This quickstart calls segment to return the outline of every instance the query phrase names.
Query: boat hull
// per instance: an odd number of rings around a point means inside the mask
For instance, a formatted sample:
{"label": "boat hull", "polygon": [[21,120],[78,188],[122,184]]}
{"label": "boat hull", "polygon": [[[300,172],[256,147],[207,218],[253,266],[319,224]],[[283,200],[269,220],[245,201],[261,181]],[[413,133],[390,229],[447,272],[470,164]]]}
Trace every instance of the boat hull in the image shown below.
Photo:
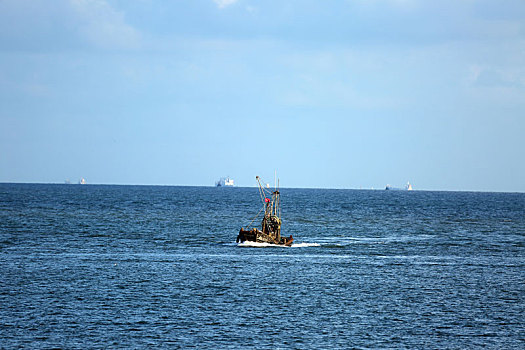
{"label": "boat hull", "polygon": [[250,242],[265,243],[287,246],[291,246],[294,240],[292,236],[286,237],[282,237],[275,235],[268,234],[259,230],[255,228],[248,230],[244,230],[242,227],[237,238],[237,243],[243,243],[246,241]]}

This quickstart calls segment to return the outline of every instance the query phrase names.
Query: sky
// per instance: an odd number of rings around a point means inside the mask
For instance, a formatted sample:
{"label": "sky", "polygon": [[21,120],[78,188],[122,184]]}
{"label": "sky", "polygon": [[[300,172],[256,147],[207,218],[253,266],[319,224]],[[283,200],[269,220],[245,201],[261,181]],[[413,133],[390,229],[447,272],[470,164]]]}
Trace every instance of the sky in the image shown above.
{"label": "sky", "polygon": [[525,2],[521,0],[486,1],[468,0],[420,1],[411,0],[267,1],[244,0],[0,0],[0,182],[76,183],[81,177],[91,184],[213,185],[220,177],[231,176],[238,186],[255,186],[256,174],[271,183],[276,171],[282,187],[333,188],[384,188],[387,184],[402,188],[409,180],[415,189],[525,192]]}

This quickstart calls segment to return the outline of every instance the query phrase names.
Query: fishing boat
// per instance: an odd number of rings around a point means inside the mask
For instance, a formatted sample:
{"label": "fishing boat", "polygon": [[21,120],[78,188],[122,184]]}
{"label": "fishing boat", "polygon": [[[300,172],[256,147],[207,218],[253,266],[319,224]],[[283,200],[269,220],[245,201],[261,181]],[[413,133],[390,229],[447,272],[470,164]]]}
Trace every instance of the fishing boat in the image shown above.
{"label": "fishing boat", "polygon": [[[256,178],[262,203],[262,207],[257,215],[252,220],[246,228],[241,228],[237,237],[237,243],[251,242],[272,244],[286,246],[291,246],[294,240],[292,236],[286,237],[281,237],[281,220],[280,193],[278,187],[275,188],[273,192],[264,187],[259,176],[256,176]],[[251,225],[259,216],[264,210],[264,215],[261,221],[261,228],[252,227]]]}

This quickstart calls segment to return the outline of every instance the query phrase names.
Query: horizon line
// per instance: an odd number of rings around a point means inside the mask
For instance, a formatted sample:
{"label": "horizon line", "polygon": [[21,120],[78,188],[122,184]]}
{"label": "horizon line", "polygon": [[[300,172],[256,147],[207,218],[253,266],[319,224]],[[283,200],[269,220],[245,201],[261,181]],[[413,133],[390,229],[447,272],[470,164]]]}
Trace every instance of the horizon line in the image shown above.
{"label": "horizon line", "polygon": [[[0,184],[39,185],[53,185],[76,186],[139,186],[178,187],[218,187],[214,185],[195,185],[173,184],[141,184],[119,183],[86,183],[82,184],[78,183],[52,182],[34,182],[0,181]],[[424,189],[414,189],[409,191],[401,189],[394,191],[388,191],[391,192],[465,192],[490,193],[516,193],[523,194],[525,191],[508,191],[486,190],[462,190],[438,189],[434,190]],[[386,188],[376,188],[372,187],[368,188],[337,187],[280,187],[287,189],[310,189],[333,190],[346,190],[381,191],[386,191]],[[224,188],[255,188],[258,186],[228,186]]]}

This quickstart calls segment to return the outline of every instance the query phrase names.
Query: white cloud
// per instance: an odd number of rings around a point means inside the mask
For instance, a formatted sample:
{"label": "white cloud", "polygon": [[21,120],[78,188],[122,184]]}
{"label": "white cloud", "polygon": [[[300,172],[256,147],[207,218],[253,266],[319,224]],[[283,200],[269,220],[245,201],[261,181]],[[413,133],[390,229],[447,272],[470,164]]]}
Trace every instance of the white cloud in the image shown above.
{"label": "white cloud", "polygon": [[360,0],[356,2],[359,6],[367,8],[372,8],[376,9],[379,7],[386,7],[384,6],[391,7],[400,9],[411,10],[416,9],[420,5],[418,1],[410,0]]}
{"label": "white cloud", "polygon": [[132,49],[140,47],[141,39],[140,33],[126,21],[124,12],[116,8],[107,0],[57,0],[53,1],[39,0],[0,0],[0,51],[13,50],[55,51],[63,49],[93,48],[112,49]]}
{"label": "white cloud", "polygon": [[213,0],[217,5],[220,8],[224,8],[233,4],[237,2],[239,0]]}
{"label": "white cloud", "polygon": [[136,29],[126,23],[123,13],[115,9],[104,0],[70,0],[70,5],[79,20],[79,29],[80,33],[87,40],[96,46],[103,48],[136,48],[140,46],[140,35]]}

